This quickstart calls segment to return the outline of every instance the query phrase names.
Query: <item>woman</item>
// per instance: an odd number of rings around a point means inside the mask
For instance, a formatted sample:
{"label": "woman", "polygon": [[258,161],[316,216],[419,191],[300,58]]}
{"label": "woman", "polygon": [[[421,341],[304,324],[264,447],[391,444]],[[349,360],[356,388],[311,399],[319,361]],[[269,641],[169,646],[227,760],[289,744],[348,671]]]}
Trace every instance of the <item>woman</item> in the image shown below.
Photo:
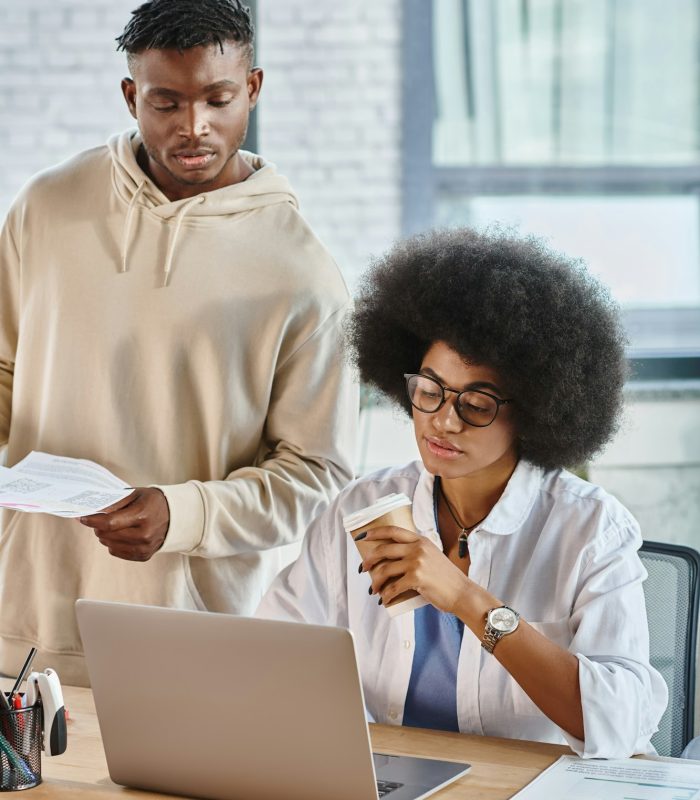
{"label": "woman", "polygon": [[[648,634],[642,584],[645,574],[636,552],[641,542],[638,524],[617,500],[563,468],[579,465],[603,447],[617,429],[625,375],[624,338],[616,310],[605,290],[578,264],[553,253],[537,241],[499,233],[480,234],[466,229],[428,233],[401,243],[371,268],[358,297],[348,340],[362,378],[411,413],[422,462],[379,472],[351,483],[309,529],[300,559],[277,578],[259,608],[259,615],[350,627],[355,636],[366,704],[375,721],[564,743],[584,757],[623,757],[653,750],[649,743],[667,702],[667,687],[648,661]],[[394,491],[412,498],[416,532],[384,526],[358,535],[372,551],[363,561],[343,526],[342,517]],[[430,605],[393,618],[381,607],[409,588],[418,592]]]}

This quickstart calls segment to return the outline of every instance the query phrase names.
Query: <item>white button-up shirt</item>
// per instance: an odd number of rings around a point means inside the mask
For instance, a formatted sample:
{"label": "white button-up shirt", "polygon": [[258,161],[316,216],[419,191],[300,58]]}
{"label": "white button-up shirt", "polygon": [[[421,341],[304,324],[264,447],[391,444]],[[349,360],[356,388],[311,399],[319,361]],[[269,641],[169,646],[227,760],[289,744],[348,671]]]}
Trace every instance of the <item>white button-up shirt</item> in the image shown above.
{"label": "white button-up shirt", "polygon": [[[565,732],[542,713],[499,662],[481,648],[479,639],[465,626],[457,671],[457,713],[461,732],[568,744],[579,756],[617,758],[654,750],[649,743],[667,703],[667,688],[660,674],[649,665],[648,629],[642,583],[647,575],[636,552],[642,542],[638,526],[628,511],[605,491],[563,470],[545,471],[521,460],[503,494],[486,519],[469,535],[470,578],[519,613],[537,630],[578,657],[585,736],[583,743]],[[392,619],[368,592],[369,576],[357,572],[361,560],[353,539],[343,530],[342,517],[392,492],[403,492],[413,500],[413,515],[417,530],[441,547],[433,512],[433,477],[419,462],[380,472],[351,483],[310,526],[299,559],[276,578],[257,611],[258,616],[348,627],[354,635],[366,706],[372,720],[401,725],[415,648],[413,611]]]}

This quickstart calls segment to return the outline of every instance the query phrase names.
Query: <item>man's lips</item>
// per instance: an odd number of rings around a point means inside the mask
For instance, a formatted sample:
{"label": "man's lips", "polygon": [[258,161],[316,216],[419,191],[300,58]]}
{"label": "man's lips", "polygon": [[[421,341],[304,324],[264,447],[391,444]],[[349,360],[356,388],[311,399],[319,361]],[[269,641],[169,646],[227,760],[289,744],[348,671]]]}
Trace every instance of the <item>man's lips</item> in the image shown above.
{"label": "man's lips", "polygon": [[447,441],[432,437],[426,437],[425,440],[428,448],[431,453],[441,458],[454,459],[464,454],[463,451],[458,448]]}
{"label": "man's lips", "polygon": [[199,169],[207,165],[216,155],[210,151],[183,151],[174,154],[174,158],[184,167],[192,169]]}

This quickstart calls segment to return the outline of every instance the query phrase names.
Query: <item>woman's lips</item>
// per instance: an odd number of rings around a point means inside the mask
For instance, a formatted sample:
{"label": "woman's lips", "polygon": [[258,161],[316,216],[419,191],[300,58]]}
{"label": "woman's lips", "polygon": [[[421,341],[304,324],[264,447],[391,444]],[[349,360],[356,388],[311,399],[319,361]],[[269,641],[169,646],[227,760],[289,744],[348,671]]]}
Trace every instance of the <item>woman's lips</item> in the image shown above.
{"label": "woman's lips", "polygon": [[426,445],[431,453],[439,458],[450,459],[455,459],[463,455],[464,452],[444,440],[429,438],[425,438]]}

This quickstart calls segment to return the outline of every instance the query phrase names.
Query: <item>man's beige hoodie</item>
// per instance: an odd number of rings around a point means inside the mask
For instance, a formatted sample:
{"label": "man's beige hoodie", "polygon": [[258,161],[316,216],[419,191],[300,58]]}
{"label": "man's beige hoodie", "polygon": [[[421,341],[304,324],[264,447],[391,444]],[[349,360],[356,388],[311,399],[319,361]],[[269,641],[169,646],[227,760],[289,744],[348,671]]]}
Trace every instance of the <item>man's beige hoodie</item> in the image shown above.
{"label": "man's beige hoodie", "polygon": [[0,240],[0,445],[7,442],[7,463],[11,466],[32,450],[96,460],[132,486],[159,485],[166,495],[172,517],[164,547],[146,564],[111,557],[91,531],[74,520],[4,511],[0,542],[0,672],[16,673],[31,644],[41,648],[36,667],[53,666],[66,683],[87,682],[74,611],[75,598],[83,597],[251,614],[272,578],[296,553],[307,524],[350,478],[357,410],[355,389],[343,365],[339,332],[349,293],[335,264],[303,219],[287,180],[256,155],[243,154],[257,171],[242,183],[179,201],[169,201],[137,165],[138,134],[131,131],[34,178],[10,209]]}

